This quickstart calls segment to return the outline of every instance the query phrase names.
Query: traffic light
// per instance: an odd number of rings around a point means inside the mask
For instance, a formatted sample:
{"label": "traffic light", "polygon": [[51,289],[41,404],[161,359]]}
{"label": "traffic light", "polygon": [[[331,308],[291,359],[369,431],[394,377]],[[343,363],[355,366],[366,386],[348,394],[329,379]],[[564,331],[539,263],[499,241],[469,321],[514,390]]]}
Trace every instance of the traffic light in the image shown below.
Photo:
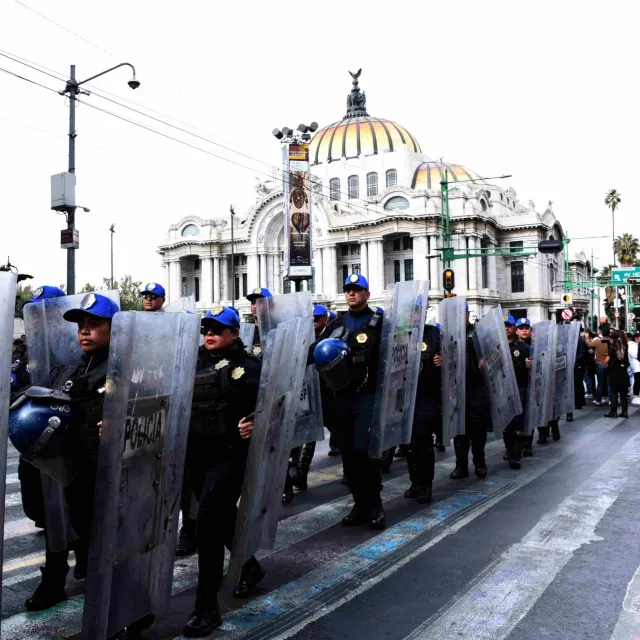
{"label": "traffic light", "polygon": [[638,277],[630,277],[628,278],[627,279],[627,283],[630,285],[640,285],[640,278]]}
{"label": "traffic light", "polygon": [[538,249],[539,253],[548,254],[557,254],[563,252],[563,244],[562,240],[553,240],[543,240],[538,243]]}
{"label": "traffic light", "polygon": [[451,292],[454,289],[455,281],[454,271],[451,269],[445,269],[443,272],[443,288],[447,291]]}

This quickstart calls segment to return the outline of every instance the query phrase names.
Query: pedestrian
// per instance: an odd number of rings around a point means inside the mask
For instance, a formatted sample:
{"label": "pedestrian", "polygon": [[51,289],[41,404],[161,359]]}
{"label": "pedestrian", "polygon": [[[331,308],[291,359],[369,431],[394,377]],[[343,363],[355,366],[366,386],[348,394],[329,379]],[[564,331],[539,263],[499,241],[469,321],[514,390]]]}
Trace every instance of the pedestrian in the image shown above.
{"label": "pedestrian", "polygon": [[631,405],[640,405],[640,333],[636,333],[632,338],[628,340],[628,351],[631,368],[633,376],[633,384]]}
{"label": "pedestrian", "polygon": [[602,325],[600,331],[601,336],[593,339],[589,338],[585,340],[587,346],[594,349],[595,353],[597,386],[596,389],[596,398],[593,405],[599,406],[602,404],[608,404],[609,396],[607,381],[607,377],[608,369],[606,361],[608,355],[610,343],[610,328],[606,325]]}
{"label": "pedestrian", "polygon": [[[198,573],[195,608],[184,628],[184,634],[189,637],[205,637],[222,623],[217,596],[223,581],[225,547],[231,551],[237,518],[237,503],[241,494],[253,425],[252,417],[257,401],[262,363],[260,358],[247,353],[239,336],[239,316],[229,308],[216,305],[202,319],[203,344],[199,349],[187,449],[188,469],[199,504],[197,529]],[[240,579],[233,592],[235,598],[244,598],[250,595],[264,575],[262,568],[253,556],[243,566]]]}
{"label": "pedestrian", "polygon": [[[614,330],[611,333],[611,340],[606,361],[609,371],[610,398],[611,404],[610,410],[604,417],[616,417],[628,418],[628,399],[629,379],[627,371],[630,365],[628,352],[627,337],[624,331]],[[619,417],[617,413],[618,404],[620,404],[622,411]]]}
{"label": "pedestrian", "polygon": [[[585,392],[584,381],[588,349],[585,340],[583,336],[584,332],[580,332],[576,348],[576,357],[574,367],[574,405],[576,410],[582,409],[585,405]],[[574,419],[573,412],[567,412],[566,418],[567,422],[573,422]]]}
{"label": "pedestrian", "polygon": [[143,297],[143,305],[144,311],[151,312],[160,311],[165,303],[166,295],[165,289],[159,283],[150,282],[142,290],[139,295]]}
{"label": "pedestrian", "polygon": [[596,335],[586,329],[582,336],[584,338],[587,348],[585,356],[585,376],[586,392],[585,399],[594,399],[596,380],[596,371],[595,350],[587,346],[587,338],[592,340]]}

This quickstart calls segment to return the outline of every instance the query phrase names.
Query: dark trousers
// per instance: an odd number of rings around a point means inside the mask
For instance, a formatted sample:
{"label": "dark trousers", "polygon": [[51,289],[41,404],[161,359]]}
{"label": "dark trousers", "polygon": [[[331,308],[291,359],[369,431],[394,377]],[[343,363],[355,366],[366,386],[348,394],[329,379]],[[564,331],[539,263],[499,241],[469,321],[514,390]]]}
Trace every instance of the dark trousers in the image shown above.
{"label": "dark trousers", "polygon": [[189,535],[194,535],[196,527],[196,519],[191,517],[191,506],[194,492],[187,466],[187,462],[185,460],[185,467],[183,476],[183,480],[181,492],[180,509],[182,516],[182,526]]}
{"label": "dark trousers", "polygon": [[407,451],[407,461],[410,479],[412,484],[423,486],[427,486],[432,485],[435,474],[435,463],[434,434],[441,423],[439,416],[436,420],[425,418],[415,417],[414,420],[411,443]]}
{"label": "dark trousers", "polygon": [[585,405],[585,393],[584,384],[585,366],[576,366],[574,369],[574,385],[575,405],[575,409],[582,409]]}
{"label": "dark trousers", "polygon": [[[70,522],[78,537],[73,546],[76,557],[86,559],[88,555],[93,518],[97,464],[87,464],[81,468],[78,475],[71,484],[67,486],[64,490],[69,512]],[[68,571],[68,549],[61,551],[50,551],[47,545],[45,565],[48,571],[63,581]]]}
{"label": "dark trousers", "polygon": [[368,436],[371,425],[372,417],[374,394],[370,392],[350,393],[340,397],[336,409],[336,429],[338,433],[344,471],[356,506],[364,510],[371,510],[381,505],[380,491],[381,477],[379,463],[368,456]]}
{"label": "dark trousers", "polygon": [[627,413],[628,409],[628,397],[629,381],[625,371],[623,376],[611,376],[609,379],[610,390],[611,412],[616,413],[619,403],[623,413]]}
{"label": "dark trousers", "polygon": [[634,373],[633,395],[635,396],[640,395],[640,372],[638,373]]}
{"label": "dark trousers", "polygon": [[507,426],[504,431],[508,433],[524,432],[525,426],[525,415],[527,400],[527,387],[518,387],[519,394],[523,410],[521,414],[516,415]]}
{"label": "dark trousers", "polygon": [[38,468],[20,458],[18,466],[18,477],[20,482],[20,486],[23,510],[26,516],[35,523],[39,527],[45,527],[45,522],[44,501],[43,496],[40,472]]}
{"label": "dark trousers", "polygon": [[608,397],[609,392],[608,389],[608,367],[605,365],[596,365],[597,388],[596,389],[596,401],[599,402],[604,398]]}
{"label": "dark trousers", "polygon": [[476,415],[468,413],[466,419],[466,434],[455,436],[453,440],[457,466],[467,467],[469,448],[471,448],[473,462],[475,467],[485,467],[485,448],[487,436],[487,432],[491,427],[491,419],[489,415]]}

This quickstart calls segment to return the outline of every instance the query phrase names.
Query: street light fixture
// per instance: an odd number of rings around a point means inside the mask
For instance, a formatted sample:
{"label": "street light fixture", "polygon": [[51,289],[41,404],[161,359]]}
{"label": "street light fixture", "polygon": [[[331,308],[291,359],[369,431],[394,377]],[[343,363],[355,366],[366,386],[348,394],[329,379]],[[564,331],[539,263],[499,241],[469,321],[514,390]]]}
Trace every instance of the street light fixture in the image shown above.
{"label": "street light fixture", "polygon": [[[79,82],[76,80],[75,65],[70,66],[70,77],[64,89],[59,95],[69,95],[69,144],[68,173],[75,174],[75,142],[77,135],[75,121],[76,100],[79,94],[90,95],[90,93],[79,88],[83,85],[123,66],[130,67],[134,76],[128,83],[129,87],[134,90],[140,86],[140,82],[137,80],[135,68],[132,64],[124,62]],[[75,225],[75,214],[76,206],[74,202],[64,208],[67,222],[67,230],[72,241],[67,248],[67,295],[75,294],[75,251],[78,247]],[[82,207],[86,212],[90,210]]]}

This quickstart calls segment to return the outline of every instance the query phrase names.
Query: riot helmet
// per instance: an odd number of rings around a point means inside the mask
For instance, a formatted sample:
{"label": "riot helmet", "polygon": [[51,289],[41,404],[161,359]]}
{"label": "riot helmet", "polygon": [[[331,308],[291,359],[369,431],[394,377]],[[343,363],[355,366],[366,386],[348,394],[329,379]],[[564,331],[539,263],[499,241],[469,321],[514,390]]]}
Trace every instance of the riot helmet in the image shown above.
{"label": "riot helmet", "polygon": [[345,388],[350,382],[352,378],[351,363],[351,349],[345,341],[335,338],[329,338],[318,343],[314,350],[313,357],[316,368],[321,376],[329,387],[334,391],[339,391]]}

